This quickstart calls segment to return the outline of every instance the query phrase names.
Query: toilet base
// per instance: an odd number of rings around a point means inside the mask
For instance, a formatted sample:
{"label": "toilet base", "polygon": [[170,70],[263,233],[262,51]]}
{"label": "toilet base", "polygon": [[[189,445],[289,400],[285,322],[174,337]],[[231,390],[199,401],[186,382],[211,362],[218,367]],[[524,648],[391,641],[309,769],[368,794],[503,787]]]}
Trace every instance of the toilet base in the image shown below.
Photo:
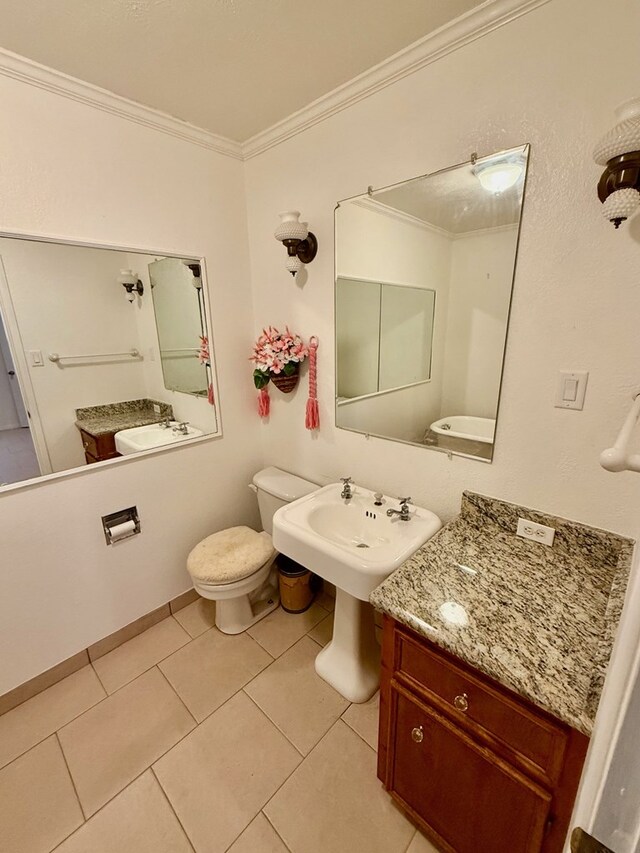
{"label": "toilet base", "polygon": [[252,603],[249,596],[245,595],[234,599],[216,600],[215,626],[225,634],[237,634],[241,633],[269,614],[279,606],[279,595],[275,589],[268,598]]}
{"label": "toilet base", "polygon": [[280,602],[277,573],[273,565],[275,555],[258,572],[248,578],[229,584],[216,586],[194,580],[194,588],[202,597],[216,602],[215,624],[220,631],[227,634],[238,634],[243,632],[277,608]]}
{"label": "toilet base", "polygon": [[354,703],[362,703],[370,699],[379,687],[380,677],[380,649],[375,638],[375,625],[373,607],[367,602],[359,600],[337,587],[336,597],[333,637],[331,641],[317,656],[315,662],[316,672],[345,698]]}

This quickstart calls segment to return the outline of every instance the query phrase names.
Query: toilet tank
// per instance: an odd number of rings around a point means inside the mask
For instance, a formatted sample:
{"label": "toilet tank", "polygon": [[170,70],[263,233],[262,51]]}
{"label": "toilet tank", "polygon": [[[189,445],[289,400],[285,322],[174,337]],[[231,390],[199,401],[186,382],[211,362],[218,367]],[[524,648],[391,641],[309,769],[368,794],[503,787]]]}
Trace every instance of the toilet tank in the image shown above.
{"label": "toilet tank", "polygon": [[263,529],[271,535],[273,515],[281,507],[320,488],[318,485],[275,467],[268,467],[256,473],[253,479],[253,485],[256,491]]}

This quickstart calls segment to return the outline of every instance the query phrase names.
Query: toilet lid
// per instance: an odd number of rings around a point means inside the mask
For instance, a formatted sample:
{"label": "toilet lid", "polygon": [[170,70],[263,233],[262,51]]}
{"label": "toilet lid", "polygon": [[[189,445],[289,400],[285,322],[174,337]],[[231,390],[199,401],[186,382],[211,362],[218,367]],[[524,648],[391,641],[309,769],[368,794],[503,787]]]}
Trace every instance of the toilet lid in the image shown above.
{"label": "toilet lid", "polygon": [[259,570],[275,553],[270,536],[266,532],[259,533],[246,526],[239,526],[226,529],[208,536],[196,545],[190,553],[187,560],[187,569],[194,580],[214,584],[225,584],[244,579]]}

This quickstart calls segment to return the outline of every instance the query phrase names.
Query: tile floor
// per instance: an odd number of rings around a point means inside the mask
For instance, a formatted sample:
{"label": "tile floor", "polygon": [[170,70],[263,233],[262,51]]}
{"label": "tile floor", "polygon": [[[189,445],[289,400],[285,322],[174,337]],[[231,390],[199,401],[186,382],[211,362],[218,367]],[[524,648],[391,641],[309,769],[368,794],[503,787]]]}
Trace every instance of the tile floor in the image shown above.
{"label": "tile floor", "polygon": [[0,430],[0,485],[13,483],[40,476],[40,471],[29,428],[18,428],[16,429]]}
{"label": "tile floor", "polygon": [[331,636],[333,599],[325,595],[304,614],[292,616],[279,609],[244,634],[229,638],[213,627],[212,603],[199,600],[0,717],[0,853],[260,853],[435,853],[435,849],[396,808],[376,778],[376,756],[378,697],[363,705],[351,705],[314,673],[314,657]]}

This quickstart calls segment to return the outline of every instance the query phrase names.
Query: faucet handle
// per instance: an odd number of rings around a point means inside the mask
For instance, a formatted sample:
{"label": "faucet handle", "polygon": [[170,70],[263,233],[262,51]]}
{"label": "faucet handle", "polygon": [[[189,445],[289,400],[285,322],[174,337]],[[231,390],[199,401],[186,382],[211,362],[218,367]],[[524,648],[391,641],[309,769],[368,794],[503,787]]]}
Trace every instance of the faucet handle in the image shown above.
{"label": "faucet handle", "polygon": [[412,498],[410,497],[399,497],[398,500],[399,500],[401,505],[407,505],[412,502]]}
{"label": "faucet handle", "polygon": [[381,506],[383,502],[383,497],[384,497],[383,493],[377,492],[375,493],[374,494],[374,504],[377,506]]}
{"label": "faucet handle", "polygon": [[352,478],[351,477],[348,477],[344,478],[340,478],[341,481],[345,486],[351,484],[352,480]]}

